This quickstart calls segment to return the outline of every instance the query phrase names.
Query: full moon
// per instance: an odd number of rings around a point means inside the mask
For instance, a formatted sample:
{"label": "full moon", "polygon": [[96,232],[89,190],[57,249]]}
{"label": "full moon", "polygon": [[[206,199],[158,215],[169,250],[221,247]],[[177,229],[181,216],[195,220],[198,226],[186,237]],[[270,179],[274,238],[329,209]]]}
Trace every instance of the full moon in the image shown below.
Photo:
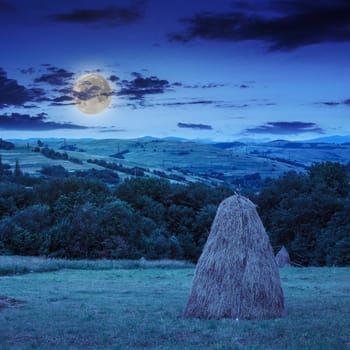
{"label": "full moon", "polygon": [[101,112],[108,107],[111,101],[112,97],[112,91],[107,80],[103,77],[95,73],[89,73],[82,76],[78,78],[74,84],[72,93],[77,107],[81,112],[88,114],[96,114]]}

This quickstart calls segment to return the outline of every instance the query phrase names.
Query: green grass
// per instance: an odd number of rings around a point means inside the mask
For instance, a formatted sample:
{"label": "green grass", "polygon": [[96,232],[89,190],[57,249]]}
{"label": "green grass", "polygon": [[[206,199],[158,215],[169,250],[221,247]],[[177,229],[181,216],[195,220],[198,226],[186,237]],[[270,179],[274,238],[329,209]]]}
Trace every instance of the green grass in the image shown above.
{"label": "green grass", "polygon": [[[147,175],[152,176],[152,169],[160,169],[164,170],[175,167],[190,170],[192,174],[184,175],[173,170],[166,173],[184,176],[187,181],[207,181],[222,182],[214,178],[207,179],[200,174],[205,173],[215,172],[224,173],[227,177],[236,176],[240,177],[252,173],[246,169],[253,169],[264,177],[269,176],[275,177],[289,170],[302,170],[297,167],[265,158],[252,154],[247,154],[247,147],[236,147],[232,150],[221,149],[209,144],[160,140],[155,141],[110,139],[102,140],[67,140],[69,145],[75,145],[86,152],[67,151],[69,156],[82,160],[84,164],[76,164],[68,161],[48,159],[41,154],[32,152],[33,148],[37,146],[36,141],[29,141],[29,150],[26,142],[14,142],[16,149],[0,151],[4,163],[9,163],[14,168],[16,160],[18,159],[23,173],[37,174],[43,166],[60,164],[70,171],[89,169],[93,167],[99,169],[104,168],[86,162],[89,158],[106,160],[108,162],[120,163],[127,167],[139,166],[151,169]],[[63,140],[44,140],[46,146],[60,152],[64,151],[59,149],[63,144]],[[124,155],[126,159],[117,159],[109,156],[118,152],[126,150],[130,151]],[[125,173],[120,173],[121,178],[125,177]]]}
{"label": "green grass", "polygon": [[350,268],[293,268],[280,270],[285,296],[287,317],[275,320],[251,321],[183,319],[181,315],[189,294],[194,268],[173,268],[169,262],[167,268],[151,267],[147,268],[98,270],[86,269],[79,270],[67,269],[51,272],[4,276],[0,277],[0,294],[23,301],[23,303],[3,309],[0,313],[0,349],[9,349],[156,349],[160,350],[171,349],[221,350],[248,349],[350,349],[350,287],[349,282]]}
{"label": "green grass", "polygon": [[[203,173],[217,172],[225,174],[227,179],[244,176],[252,173],[252,169],[263,177],[278,177],[287,171],[294,170],[298,172],[306,170],[295,164],[288,164],[284,161],[280,161],[272,158],[278,158],[307,165],[328,160],[341,162],[345,164],[350,161],[349,151],[350,145],[341,145],[330,144],[310,147],[307,143],[301,148],[281,147],[273,143],[247,144],[226,149],[221,149],[212,145],[192,142],[182,142],[163,140],[127,140],[115,139],[93,140],[76,139],[66,141],[70,145],[75,145],[86,152],[67,151],[69,156],[82,160],[84,164],[76,164],[68,161],[48,159],[41,154],[32,151],[37,145],[36,140],[29,140],[29,150],[27,146],[27,141],[15,142],[15,149],[9,150],[0,150],[1,155],[4,163],[9,163],[14,168],[17,158],[23,172],[30,174],[38,174],[43,166],[56,165],[61,165],[71,172],[78,170],[85,170],[93,168],[104,169],[96,164],[87,163],[87,158],[102,159],[111,162],[120,163],[127,167],[139,166],[150,169],[147,176],[154,176],[152,171],[161,169],[168,174],[185,176],[187,182],[199,181],[221,183],[219,179],[212,177],[207,178]],[[59,148],[65,144],[62,139],[43,140],[46,146],[60,152],[64,152]],[[125,159],[117,159],[109,156],[126,150]],[[186,175],[176,170],[166,170],[175,167],[191,171]],[[118,172],[122,179],[126,177],[126,173]]]}
{"label": "green grass", "polygon": [[9,275],[22,274],[34,272],[50,272],[64,269],[95,270],[128,269],[166,268],[186,268],[193,267],[192,263],[184,261],[169,260],[165,259],[161,260],[152,260],[152,261],[143,259],[137,260],[109,260],[105,259],[95,260],[77,260],[57,259],[38,257],[14,256],[0,256],[0,276]]}

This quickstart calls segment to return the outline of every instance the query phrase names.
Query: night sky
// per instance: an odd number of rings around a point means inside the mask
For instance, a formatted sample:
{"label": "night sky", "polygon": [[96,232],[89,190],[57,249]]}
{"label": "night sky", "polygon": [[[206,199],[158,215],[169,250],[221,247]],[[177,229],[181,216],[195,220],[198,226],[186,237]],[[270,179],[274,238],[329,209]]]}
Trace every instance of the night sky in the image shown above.
{"label": "night sky", "polygon": [[[0,137],[7,139],[36,137],[95,138],[130,138],[146,136],[165,137],[170,136],[221,141],[286,139],[299,140],[329,136],[350,134],[350,0],[257,1],[207,0],[179,0],[175,1],[153,0],[0,0]],[[88,72],[96,72],[108,79],[113,92],[112,102],[106,110],[96,115],[87,115],[78,110],[72,97],[72,87],[75,79]]]}

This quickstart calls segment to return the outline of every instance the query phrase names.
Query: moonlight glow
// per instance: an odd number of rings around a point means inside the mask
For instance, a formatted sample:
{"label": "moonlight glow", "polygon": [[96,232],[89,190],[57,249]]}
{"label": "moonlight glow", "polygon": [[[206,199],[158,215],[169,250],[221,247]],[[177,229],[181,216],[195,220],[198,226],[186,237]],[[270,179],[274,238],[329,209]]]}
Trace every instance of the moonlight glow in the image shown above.
{"label": "moonlight glow", "polygon": [[82,76],[75,82],[73,89],[73,95],[77,108],[82,112],[88,114],[96,114],[101,112],[108,107],[111,101],[112,97],[111,95],[112,91],[107,80],[103,77],[99,75],[94,73],[90,73]]}

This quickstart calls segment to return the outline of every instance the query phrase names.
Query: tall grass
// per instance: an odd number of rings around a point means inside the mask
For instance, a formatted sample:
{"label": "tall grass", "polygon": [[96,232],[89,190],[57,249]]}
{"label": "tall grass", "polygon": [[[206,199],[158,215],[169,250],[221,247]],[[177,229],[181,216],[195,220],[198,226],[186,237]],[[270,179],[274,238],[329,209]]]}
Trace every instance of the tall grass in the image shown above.
{"label": "tall grass", "polygon": [[13,256],[0,256],[0,276],[9,275],[22,274],[34,272],[45,272],[56,271],[64,269],[97,270],[128,269],[168,268],[184,268],[193,267],[193,264],[185,261],[167,260],[155,260],[149,261],[144,259],[136,260],[109,260],[105,259],[97,260],[78,260],[58,259],[39,257]]}

